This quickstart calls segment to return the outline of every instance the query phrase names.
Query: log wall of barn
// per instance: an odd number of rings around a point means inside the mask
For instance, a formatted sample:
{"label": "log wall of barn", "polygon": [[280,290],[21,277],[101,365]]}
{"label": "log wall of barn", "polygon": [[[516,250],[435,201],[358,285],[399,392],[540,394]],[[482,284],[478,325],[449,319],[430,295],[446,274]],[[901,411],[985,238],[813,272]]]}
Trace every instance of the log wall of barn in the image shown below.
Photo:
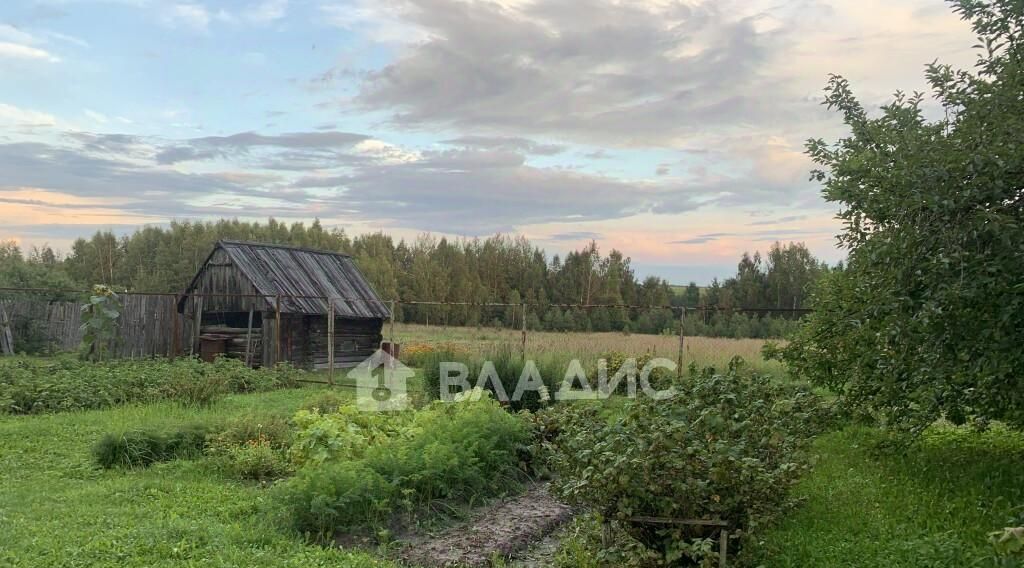
{"label": "log wall of barn", "polygon": [[184,313],[189,315],[195,312],[195,295],[202,296],[202,311],[207,312],[248,312],[252,305],[256,311],[267,310],[274,301],[274,298],[254,297],[258,292],[250,281],[231,261],[223,250],[217,249],[208,262],[204,265],[196,279],[194,287],[190,289],[190,295],[185,303]]}
{"label": "log wall of barn", "polygon": [[[281,360],[303,368],[328,369],[327,317],[292,314],[281,314],[282,335],[277,334],[275,316],[269,312],[264,314],[261,329],[263,344],[262,361],[267,365],[276,364],[277,342],[280,341]],[[383,319],[355,319],[337,318],[335,325],[335,369],[354,367],[374,353],[380,347]]]}
{"label": "log wall of barn", "polygon": [[[383,319],[356,319],[336,318],[334,344],[335,368],[349,368],[357,365],[370,356],[379,348],[382,338]],[[309,348],[312,359],[312,368],[325,369],[329,367],[328,344],[328,319],[322,316],[307,317],[309,333]]]}

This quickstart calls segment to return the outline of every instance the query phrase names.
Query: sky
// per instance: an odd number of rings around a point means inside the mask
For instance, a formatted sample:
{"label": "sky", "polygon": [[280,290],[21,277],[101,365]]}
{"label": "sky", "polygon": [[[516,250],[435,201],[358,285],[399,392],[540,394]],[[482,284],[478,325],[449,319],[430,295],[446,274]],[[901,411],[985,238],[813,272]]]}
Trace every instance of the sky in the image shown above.
{"label": "sky", "polygon": [[552,254],[582,247],[594,239],[604,253],[615,247],[631,257],[637,272],[682,283],[732,275],[741,252],[767,249],[775,241],[800,241],[830,263],[839,260],[837,206],[823,201],[802,147],[808,138],[838,139],[845,131],[837,115],[820,105],[829,72],[845,75],[866,107],[878,108],[897,91],[925,90],[924,65],[934,60],[968,68],[976,59],[972,30],[939,0],[506,0],[477,2],[456,0],[3,0],[0,4],[0,239],[67,250],[74,239],[104,228],[124,235],[143,225],[224,217],[320,222],[356,234],[381,230],[409,240],[426,231],[437,236],[483,237],[497,233],[521,233]]}

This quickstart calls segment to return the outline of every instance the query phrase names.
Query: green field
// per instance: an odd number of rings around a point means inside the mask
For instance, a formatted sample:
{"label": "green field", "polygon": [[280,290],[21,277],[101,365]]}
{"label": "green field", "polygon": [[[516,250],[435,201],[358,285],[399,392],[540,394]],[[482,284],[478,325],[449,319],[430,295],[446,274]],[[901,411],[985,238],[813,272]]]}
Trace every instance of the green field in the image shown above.
{"label": "green field", "polygon": [[[102,434],[144,428],[171,428],[197,423],[216,425],[238,416],[290,416],[305,403],[323,394],[325,387],[309,387],[248,394],[230,394],[204,407],[188,407],[169,401],[54,414],[0,415],[0,566],[391,566],[373,551],[357,552],[314,546],[276,521],[280,513],[269,499],[266,486],[225,476],[206,458],[173,460],[142,469],[99,469],[89,451]],[[848,425],[815,441],[816,468],[796,486],[803,503],[752,538],[743,556],[754,566],[1012,566],[994,562],[987,533],[1024,522],[1024,434],[997,426],[984,432],[944,425],[931,428],[916,445],[904,450],[879,450],[881,430]],[[530,333],[527,353],[592,357],[605,351],[652,352],[674,358],[678,338],[615,334]],[[502,342],[515,345],[519,332],[398,325],[395,336],[406,345],[456,343],[480,354]],[[760,341],[688,338],[687,362],[724,365],[732,355],[742,355],[762,370],[781,375],[782,368],[759,361]],[[608,412],[615,415],[621,405],[614,398]],[[350,397],[352,388],[335,387],[334,391]]]}
{"label": "green field", "polygon": [[221,477],[205,460],[177,460],[138,470],[101,470],[91,461],[90,448],[103,433],[142,427],[155,427],[221,420],[250,413],[290,413],[320,389],[309,388],[230,396],[205,409],[187,409],[171,403],[36,416],[0,416],[0,565],[9,566],[340,566],[363,567],[388,565],[370,555],[308,546],[302,539],[275,526],[266,515],[265,488]]}

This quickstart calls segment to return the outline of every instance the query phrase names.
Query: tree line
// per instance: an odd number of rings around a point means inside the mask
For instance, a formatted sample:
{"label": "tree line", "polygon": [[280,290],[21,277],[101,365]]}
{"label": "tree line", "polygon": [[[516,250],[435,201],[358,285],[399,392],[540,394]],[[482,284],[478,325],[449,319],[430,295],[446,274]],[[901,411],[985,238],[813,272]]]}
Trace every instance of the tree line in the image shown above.
{"label": "tree line", "polygon": [[[677,333],[679,324],[677,307],[684,306],[695,309],[684,324],[689,334],[749,337],[772,337],[784,334],[791,322],[786,319],[736,314],[736,308],[781,308],[806,307],[811,286],[830,267],[813,257],[802,243],[774,244],[766,254],[742,255],[736,275],[702,288],[693,283],[679,291],[659,276],[637,277],[629,257],[614,249],[603,255],[594,242],[579,250],[551,257],[524,237],[499,235],[483,239],[451,239],[424,234],[409,242],[379,232],[350,236],[342,228],[325,229],[320,222],[287,224],[271,219],[264,223],[224,219],[210,222],[173,222],[167,227],[147,226],[121,238],[106,230],[75,241],[67,255],[59,256],[50,247],[36,248],[25,254],[12,242],[0,246],[0,286],[83,288],[93,284],[106,284],[120,290],[151,292],[177,292],[183,289],[218,240],[229,239],[293,245],[350,254],[382,299],[483,303],[529,304],[525,314],[527,328],[558,331],[631,331],[641,333]],[[398,321],[457,326],[521,326],[523,314],[520,307],[399,305]],[[578,306],[609,305],[640,306],[640,308]]]}

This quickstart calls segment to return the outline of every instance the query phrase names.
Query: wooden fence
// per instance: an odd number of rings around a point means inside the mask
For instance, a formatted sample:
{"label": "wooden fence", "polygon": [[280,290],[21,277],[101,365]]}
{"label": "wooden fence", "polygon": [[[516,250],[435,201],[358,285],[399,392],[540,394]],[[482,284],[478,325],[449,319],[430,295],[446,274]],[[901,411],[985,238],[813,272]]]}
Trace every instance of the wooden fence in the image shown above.
{"label": "wooden fence", "polygon": [[[128,294],[121,296],[122,311],[118,321],[118,339],[115,346],[115,356],[123,358],[143,358],[155,356],[172,356],[188,351],[191,344],[191,319],[184,317],[176,311],[176,297],[169,295]],[[81,328],[81,303],[65,301],[48,301],[29,298],[0,300],[0,354],[14,353],[43,345],[46,350],[58,352],[76,350],[81,343],[83,335]]]}

